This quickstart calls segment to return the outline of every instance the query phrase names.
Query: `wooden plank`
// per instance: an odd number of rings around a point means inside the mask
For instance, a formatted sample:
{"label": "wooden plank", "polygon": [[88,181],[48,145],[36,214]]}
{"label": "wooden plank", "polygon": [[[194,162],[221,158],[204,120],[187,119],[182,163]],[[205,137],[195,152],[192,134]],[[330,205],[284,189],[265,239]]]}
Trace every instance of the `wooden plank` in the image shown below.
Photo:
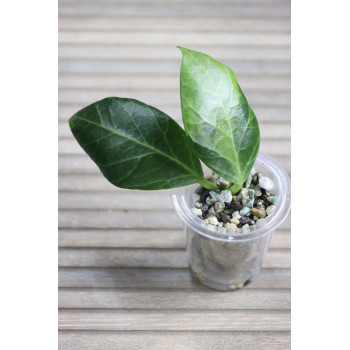
{"label": "wooden plank", "polygon": [[221,31],[220,33],[214,32],[208,32],[204,33],[200,31],[195,32],[153,31],[111,31],[90,31],[86,30],[78,31],[60,30],[58,37],[59,44],[83,44],[134,45],[158,45],[171,46],[175,47],[181,42],[183,46],[200,45],[214,45],[227,46],[231,47],[235,45],[256,46],[290,46],[290,33],[276,32],[267,33],[251,32],[238,32]]}
{"label": "wooden plank", "polygon": [[164,309],[175,310],[179,309],[194,310],[257,310],[261,309],[278,310],[286,310],[290,309],[290,290],[254,290],[244,289],[238,290],[234,293],[226,293],[224,299],[221,291],[205,290],[174,290],[124,289],[120,290],[112,289],[83,289],[73,288],[71,289],[60,289],[58,295],[58,304],[59,308],[73,308],[92,309],[96,308],[105,309],[135,309],[160,310]]}
{"label": "wooden plank", "polygon": [[[282,123],[259,123],[260,132],[260,136],[262,140],[275,139],[291,139],[291,131],[290,124]],[[68,123],[66,122],[58,122],[58,135],[60,139],[67,138],[65,139],[73,138],[73,136]]]}
{"label": "wooden plank", "polygon": [[[59,287],[90,288],[137,288],[166,289],[187,289],[206,290],[206,288],[193,280],[188,268],[178,269],[156,268],[98,268],[94,267],[90,268],[84,267],[60,267],[58,271],[58,283]],[[289,269],[272,269],[262,269],[258,278],[243,288],[245,289],[282,289],[290,288],[291,282],[291,273]]]}
{"label": "wooden plank", "polygon": [[130,310],[125,311],[109,310],[66,310],[60,310],[58,314],[58,321],[59,329],[64,330],[159,330],[216,331],[290,331],[290,312],[286,311],[269,310],[267,311],[263,310],[227,311],[207,311],[203,312],[195,311],[191,312],[183,311],[171,311],[163,310],[146,312]]}
{"label": "wooden plank", "polygon": [[[58,254],[58,262],[60,267],[130,267],[134,268],[138,267],[155,268],[183,268],[187,267],[186,253],[184,249],[141,249],[109,248],[60,248]],[[263,268],[290,268],[290,250],[269,250],[264,258]]]}
{"label": "wooden plank", "polygon": [[[67,90],[61,88],[58,92],[58,97],[59,103],[67,104],[76,103],[87,105],[94,101],[102,99],[108,96],[112,96],[117,93],[118,96],[138,99],[150,105],[154,105],[162,101],[163,104],[175,105],[179,103],[179,95],[178,91],[162,91],[140,90],[135,90],[131,91],[119,87],[116,92],[113,88],[109,90],[103,89],[93,90],[71,89]],[[267,106],[290,106],[290,92],[256,92],[250,91],[245,93],[247,99],[252,105]]]}
{"label": "wooden plank", "polygon": [[[180,60],[172,61],[142,61],[142,65],[138,60],[133,61],[129,60],[121,61],[91,60],[73,59],[75,60],[65,60],[61,59],[58,65],[59,73],[99,74],[106,74],[110,75],[114,74],[143,75],[174,75],[179,76],[181,62]],[[231,68],[239,76],[240,74],[253,75],[269,75],[273,76],[290,75],[290,65],[289,61],[273,61],[269,60],[263,61],[237,61],[239,60],[231,61],[223,60],[222,62]]]}
{"label": "wooden plank", "polygon": [[[281,122],[290,123],[290,108],[285,106],[281,107],[271,106],[255,106],[251,105],[260,123],[261,122]],[[86,106],[85,105],[76,103],[72,104],[62,104],[62,102],[59,106],[58,113],[59,120],[62,122],[67,122],[70,117],[79,110]],[[171,117],[178,122],[182,120],[181,110],[180,103],[176,106],[166,105],[162,105],[160,100],[154,107],[160,109]]]}
{"label": "wooden plank", "polygon": [[[220,0],[220,3],[224,5],[226,4],[245,5],[268,5],[266,6],[275,5],[289,5],[291,1],[287,0]],[[115,4],[115,0],[63,0],[59,0],[59,5],[83,4],[93,4],[97,2],[102,5],[109,4]],[[184,4],[182,5],[191,4],[205,4],[209,5],[213,2],[210,0],[167,0],[167,4]],[[133,0],[132,2],[135,4],[147,4],[150,6],[159,6],[165,2],[162,0]],[[129,4],[131,0],[118,0],[118,4]]]}
{"label": "wooden plank", "polygon": [[58,9],[58,13],[60,17],[70,16],[75,17],[93,16],[114,17],[115,19],[129,17],[144,17],[149,16],[153,18],[158,17],[180,18],[187,17],[201,18],[206,17],[233,18],[268,18],[275,19],[290,18],[290,6],[277,5],[269,6],[250,6],[238,5],[216,6],[216,3],[208,3],[200,6],[200,12],[197,4],[190,4],[186,6],[182,4],[167,4],[167,6],[150,6],[150,4],[134,4],[131,2],[128,4],[104,4],[102,7],[99,3],[91,4],[83,4],[61,5]]}
{"label": "wooden plank", "polygon": [[254,46],[290,46],[290,33],[278,32],[267,32],[263,33],[257,32],[244,32],[226,31],[216,32],[188,31],[184,32],[170,31],[138,31],[132,30],[128,31],[110,30],[101,30],[97,31],[89,30],[60,30],[57,41],[61,44],[86,44],[141,45],[145,46],[150,45],[158,45],[171,46],[175,47],[181,42],[183,46],[194,45],[214,45],[227,46],[231,47],[235,45]]}
{"label": "wooden plank", "polygon": [[[289,156],[291,153],[291,144],[290,140],[286,140],[282,139],[283,140],[261,140],[260,147],[260,151],[273,156]],[[73,139],[61,139],[58,144],[58,148],[59,154],[76,155],[82,155],[85,153],[76,140],[72,138]]]}
{"label": "wooden plank", "polygon": [[[89,248],[149,248],[185,248],[186,244],[186,237],[183,230],[78,230],[74,230],[68,229],[66,230],[59,230],[58,235],[58,243],[59,247],[66,248],[82,247]],[[290,230],[280,230],[273,233],[270,244],[270,249],[291,249]]]}
{"label": "wooden plank", "polygon": [[[266,31],[289,32],[291,27],[289,18],[284,19],[280,18],[271,18],[267,19],[261,18],[216,18],[212,17],[204,18],[196,18],[192,16],[191,18],[182,17],[176,18],[166,17],[168,18],[146,16],[148,17],[126,18],[121,17],[116,20],[114,18],[99,16],[100,17],[93,16],[75,17],[75,18],[60,16],[58,17],[59,30],[124,30],[151,30],[162,31],[166,30],[177,31],[200,31],[204,32],[211,31],[243,31],[247,32],[252,31]],[[230,2],[233,0],[226,0]]]}
{"label": "wooden plank", "polygon": [[[116,75],[112,76],[102,75],[85,75],[70,73],[67,74],[61,73],[58,78],[58,83],[59,89],[83,89],[81,90],[90,89],[94,90],[101,89],[115,92],[118,89],[128,90],[132,92],[135,90],[143,91],[147,90],[152,91],[171,91],[179,95],[179,76],[143,76],[134,76]],[[277,91],[290,91],[290,76],[273,76],[267,77],[261,76],[257,77],[253,76],[242,75],[239,78],[240,87],[245,91],[262,92]]]}
{"label": "wooden plank", "polygon": [[290,344],[291,338],[289,332],[263,332],[259,331],[247,332],[218,332],[212,331],[198,332],[173,332],[161,331],[157,332],[153,331],[136,332],[110,331],[59,331],[58,346],[59,350],[96,350],[107,349],[109,350],[132,349],[162,350],[166,349],[179,350],[189,349],[194,350],[210,350],[214,349],[227,350],[286,350],[290,349]]}
{"label": "wooden plank", "polygon": [[137,191],[132,190],[120,192],[122,191],[107,193],[60,193],[58,197],[58,208],[68,210],[73,209],[88,209],[92,210],[97,209],[128,210],[156,210],[158,211],[171,210],[173,207],[170,200],[170,191]]}
{"label": "wooden plank", "polygon": [[161,6],[157,2],[149,1],[144,3],[140,2],[127,2],[123,1],[119,3],[105,1],[101,3],[95,2],[70,3],[60,2],[58,10],[59,17],[68,16],[72,16],[79,17],[88,16],[121,17],[144,17],[148,16],[155,17],[184,18],[188,17],[201,18],[205,17],[234,18],[285,18],[290,18],[290,2],[276,4],[259,3],[251,4],[231,2],[222,2],[219,7],[216,2],[210,2],[206,1],[201,3],[200,10],[197,2],[171,2]]}
{"label": "wooden plank", "polygon": [[[59,211],[59,228],[72,228],[111,229],[178,229],[182,229],[182,223],[180,219],[177,215],[174,210],[164,211],[159,216],[157,210],[153,211],[135,210],[130,211],[126,210],[120,211],[108,209],[110,210],[94,210],[93,212],[88,210],[79,210]],[[290,214],[285,221],[279,226],[279,229],[290,229]]]}
{"label": "wooden plank", "polygon": [[109,182],[100,174],[96,173],[95,175],[88,175],[90,174],[82,175],[77,175],[61,174],[58,178],[58,191],[82,191],[84,192],[89,191],[111,191],[115,193],[119,192],[119,190],[123,191],[125,190],[120,188],[116,187]]}
{"label": "wooden plank", "polygon": [[[118,61],[128,60],[143,61],[158,60],[167,61],[174,61],[181,57],[179,51],[170,46],[169,47],[157,46],[152,47],[146,46],[141,46],[119,45],[116,47],[104,44],[96,44],[92,45],[86,44],[81,44],[77,45],[71,44],[59,44],[59,58],[67,60],[72,59],[93,60],[97,59],[103,62],[111,60]],[[191,45],[191,49],[203,52],[211,56],[220,61],[231,61],[235,60],[240,61],[263,61],[267,60],[272,61],[290,61],[290,48],[287,46],[276,47],[260,46],[249,47],[251,46],[237,46],[225,48],[219,46],[213,47],[201,45]]]}

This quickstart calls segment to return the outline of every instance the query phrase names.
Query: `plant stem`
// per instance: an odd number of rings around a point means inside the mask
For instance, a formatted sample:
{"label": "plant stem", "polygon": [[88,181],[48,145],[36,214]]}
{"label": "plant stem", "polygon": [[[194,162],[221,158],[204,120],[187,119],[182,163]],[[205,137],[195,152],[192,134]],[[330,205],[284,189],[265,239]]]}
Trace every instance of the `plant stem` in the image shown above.
{"label": "plant stem", "polygon": [[204,178],[203,178],[199,180],[199,184],[203,187],[209,190],[214,190],[218,188],[218,186],[213,183],[209,181]]}
{"label": "plant stem", "polygon": [[232,185],[229,189],[231,191],[233,195],[237,193],[239,191],[243,184],[236,183]]}

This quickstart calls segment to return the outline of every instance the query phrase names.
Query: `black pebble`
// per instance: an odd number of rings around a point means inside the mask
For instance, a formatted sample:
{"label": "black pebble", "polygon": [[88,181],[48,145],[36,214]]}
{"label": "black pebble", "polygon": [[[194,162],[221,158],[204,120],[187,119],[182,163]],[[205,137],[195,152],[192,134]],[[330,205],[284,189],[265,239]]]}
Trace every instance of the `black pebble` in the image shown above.
{"label": "black pebble", "polygon": [[231,218],[229,215],[225,214],[221,214],[221,220],[225,223],[229,222]]}
{"label": "black pebble", "polygon": [[205,190],[200,196],[200,202],[202,203],[206,203],[206,199],[209,195],[209,190]]}
{"label": "black pebble", "polygon": [[242,209],[242,205],[238,202],[233,202],[233,201],[229,204],[229,208],[233,209],[234,211],[238,211]]}
{"label": "black pebble", "polygon": [[239,220],[242,225],[242,226],[246,224],[252,225],[253,224],[253,220],[246,216],[242,216]]}

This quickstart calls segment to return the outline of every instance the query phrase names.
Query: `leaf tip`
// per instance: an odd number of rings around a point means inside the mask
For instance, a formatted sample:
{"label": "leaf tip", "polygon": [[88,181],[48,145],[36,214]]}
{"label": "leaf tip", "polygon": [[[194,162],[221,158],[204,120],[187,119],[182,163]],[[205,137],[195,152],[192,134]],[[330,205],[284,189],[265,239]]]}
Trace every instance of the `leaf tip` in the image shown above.
{"label": "leaf tip", "polygon": [[176,46],[182,53],[183,55],[186,51],[187,52],[191,50],[185,48],[181,46]]}

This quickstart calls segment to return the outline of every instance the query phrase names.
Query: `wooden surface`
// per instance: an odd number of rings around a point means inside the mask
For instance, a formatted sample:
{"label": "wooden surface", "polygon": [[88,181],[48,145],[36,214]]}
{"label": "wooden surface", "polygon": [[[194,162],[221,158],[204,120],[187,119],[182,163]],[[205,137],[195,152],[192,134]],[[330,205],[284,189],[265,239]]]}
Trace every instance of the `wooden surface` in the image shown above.
{"label": "wooden surface", "polygon": [[180,122],[179,73],[181,56],[176,44],[210,54],[233,69],[260,123],[262,140],[261,150],[275,157],[290,172],[290,5],[288,0],[118,0],[59,0],[59,212],[59,349],[71,350],[90,349],[255,349],[290,349],[290,218],[274,234],[259,277],[243,289],[228,294],[208,289],[192,281],[186,265],[184,236],[181,223],[172,209],[168,191],[147,192],[118,189],[107,182],[71,136],[67,121],[72,114],[87,104],[110,95],[136,98],[161,109]]}

